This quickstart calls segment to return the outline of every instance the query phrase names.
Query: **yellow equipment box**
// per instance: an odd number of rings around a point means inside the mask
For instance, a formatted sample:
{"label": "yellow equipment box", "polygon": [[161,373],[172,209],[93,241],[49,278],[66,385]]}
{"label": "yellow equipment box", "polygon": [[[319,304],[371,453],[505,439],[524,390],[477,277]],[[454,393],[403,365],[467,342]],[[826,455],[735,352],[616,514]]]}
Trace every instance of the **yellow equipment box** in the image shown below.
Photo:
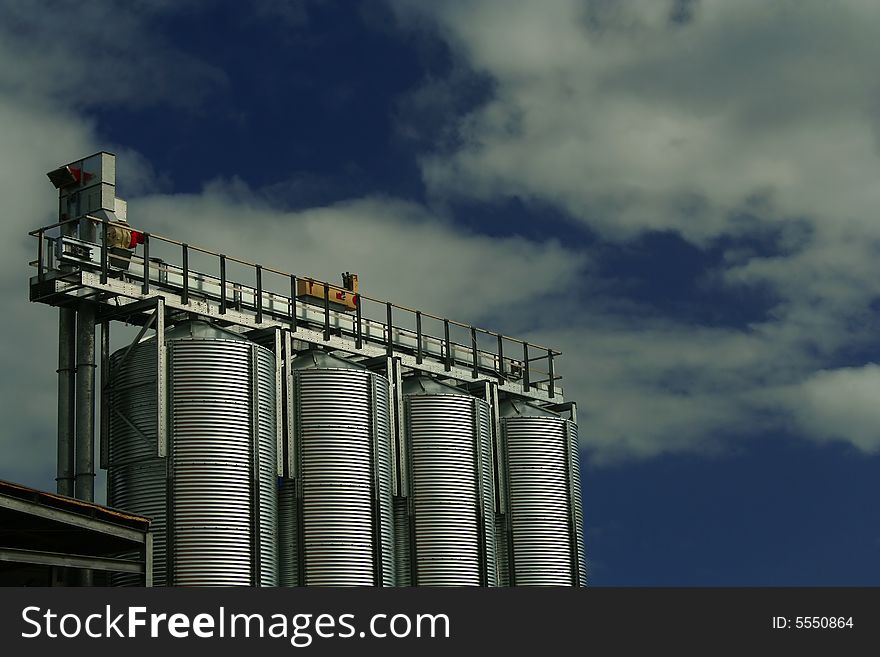
{"label": "yellow equipment box", "polygon": [[[343,287],[328,285],[328,291],[329,301],[331,305],[335,304],[343,307],[347,310],[355,310],[357,306],[358,279],[357,275],[347,272],[342,275],[343,279]],[[297,279],[297,297],[304,297],[321,304],[324,302],[324,283],[316,281]]]}

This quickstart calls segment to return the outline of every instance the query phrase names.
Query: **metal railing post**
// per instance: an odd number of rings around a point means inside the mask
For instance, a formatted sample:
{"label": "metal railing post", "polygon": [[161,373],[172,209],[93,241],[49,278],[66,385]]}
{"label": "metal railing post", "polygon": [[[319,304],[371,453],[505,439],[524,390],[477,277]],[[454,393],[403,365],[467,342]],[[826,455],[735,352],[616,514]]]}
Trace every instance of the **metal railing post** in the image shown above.
{"label": "metal railing post", "polygon": [[38,232],[38,256],[37,260],[38,272],[38,281],[42,283],[45,279],[44,262],[43,264],[44,256],[44,232],[42,228]]}
{"label": "metal railing post", "polygon": [[354,298],[356,311],[355,320],[356,324],[355,329],[355,346],[357,350],[361,349],[363,345],[362,324],[362,310],[361,306],[362,300],[360,295],[356,294]]}
{"label": "metal railing post", "polygon": [[185,242],[182,245],[183,275],[183,292],[181,297],[181,301],[184,305],[188,305],[189,301],[189,269],[188,246]]}
{"label": "metal railing post", "polygon": [[524,363],[523,378],[523,391],[527,393],[530,389],[530,373],[529,350],[529,346],[527,342],[523,342],[523,359]]}
{"label": "metal railing post", "polygon": [[296,297],[297,291],[297,279],[295,275],[290,275],[290,328],[292,332],[295,332],[297,328],[297,301]]}
{"label": "metal railing post", "polygon": [[330,316],[329,309],[330,311],[329,302],[329,284],[325,282],[324,285],[324,334],[323,338],[325,342],[330,340]]}
{"label": "metal railing post", "polygon": [[450,337],[449,320],[444,318],[444,336],[445,350],[444,367],[446,371],[450,371],[452,364],[451,344]]}
{"label": "metal railing post", "polygon": [[225,314],[227,311],[227,291],[226,268],[226,256],[221,253],[219,257],[220,261],[220,305],[219,314]]}
{"label": "metal railing post", "polygon": [[102,223],[101,263],[101,268],[100,281],[102,285],[107,283],[108,277],[108,249],[107,245],[108,237],[108,223],[105,219]]}
{"label": "metal railing post", "polygon": [[499,333],[497,336],[498,366],[498,372],[499,384],[503,386],[505,369],[504,366],[503,343],[503,336]]}
{"label": "metal railing post", "polygon": [[472,361],[472,378],[478,378],[479,374],[478,365],[479,367],[478,358],[477,337],[476,328],[472,326],[470,329],[471,333]]}
{"label": "metal railing post", "polygon": [[149,253],[150,237],[149,233],[145,232],[143,234],[143,270],[142,293],[143,295],[147,295],[150,290],[150,258]]}
{"label": "metal railing post", "polygon": [[255,293],[256,295],[255,303],[256,307],[256,323],[261,324],[263,320],[262,291],[262,265],[255,265],[256,277],[256,289]]}
{"label": "metal railing post", "polygon": [[554,355],[552,349],[548,349],[548,358],[549,378],[549,382],[548,395],[551,399],[555,397],[555,387],[554,364]]}
{"label": "metal railing post", "polygon": [[392,315],[392,304],[387,301],[386,306],[387,332],[386,337],[386,355],[390,356],[393,355],[393,349],[392,334],[393,330]]}
{"label": "metal railing post", "polygon": [[416,311],[416,331],[417,337],[416,360],[416,364],[422,364],[423,360],[422,349],[422,324],[421,319],[422,319],[420,311]]}

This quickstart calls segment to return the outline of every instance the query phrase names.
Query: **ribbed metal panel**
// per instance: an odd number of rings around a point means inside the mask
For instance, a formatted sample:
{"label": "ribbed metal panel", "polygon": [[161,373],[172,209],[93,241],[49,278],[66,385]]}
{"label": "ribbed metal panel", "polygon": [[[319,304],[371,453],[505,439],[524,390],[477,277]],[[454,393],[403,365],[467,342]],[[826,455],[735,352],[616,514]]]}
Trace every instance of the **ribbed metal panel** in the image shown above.
{"label": "ribbed metal panel", "polygon": [[274,354],[267,350],[259,349],[254,351],[256,358],[256,401],[254,405],[257,415],[258,485],[258,495],[255,502],[258,506],[259,526],[260,585],[268,587],[279,586],[278,528],[277,465],[277,436],[276,395],[280,394],[276,387]]}
{"label": "ribbed metal panel", "polygon": [[580,471],[578,425],[569,421],[566,425],[569,431],[570,458],[572,478],[574,512],[575,516],[576,540],[578,559],[579,576],[577,586],[587,586],[587,579],[588,575],[584,539],[583,501]]}
{"label": "ribbed metal panel", "polygon": [[[153,458],[137,463],[131,463],[111,468],[108,474],[108,503],[111,507],[132,511],[138,514],[152,519],[150,527],[153,537],[154,562],[153,567],[153,586],[165,586],[167,581],[166,560],[160,556],[166,554],[166,488],[167,482],[166,459]],[[110,582],[112,586],[140,586],[144,583],[140,574],[119,573],[111,573]],[[134,552],[118,555],[123,558],[138,559],[140,554]]]}
{"label": "ribbed metal panel", "polygon": [[393,500],[395,547],[396,571],[396,586],[401,587],[411,586],[410,531],[408,509],[408,499],[396,496]]}
{"label": "ribbed metal panel", "polygon": [[381,539],[381,547],[380,551],[383,567],[382,586],[396,586],[394,543],[394,519],[392,507],[393,475],[393,467],[390,407],[390,383],[383,377],[372,374],[373,400],[375,410],[373,418],[375,423],[374,436],[375,451],[374,456],[374,478],[379,486],[373,486],[379,499],[377,507],[380,521]]}
{"label": "ribbed metal panel", "polygon": [[[110,391],[109,402],[113,410],[110,414],[110,429],[108,483],[107,499],[109,506],[129,511],[152,519],[151,530],[153,534],[154,560],[153,582],[155,586],[167,585],[166,563],[164,556],[166,549],[166,491],[167,481],[166,460],[157,457],[156,431],[157,413],[155,343],[135,346],[128,355],[123,366],[119,365],[126,350],[121,350],[111,355],[110,361],[114,374],[114,384]],[[109,582],[115,586],[140,586],[143,580],[139,574],[111,573]],[[137,558],[137,553],[131,552],[119,556],[126,558]]]}
{"label": "ribbed metal panel", "polygon": [[[111,407],[110,422],[109,463],[114,466],[156,458],[157,452],[156,437],[157,433],[156,356],[155,342],[151,341],[134,346],[120,368],[126,350],[119,350],[110,356],[110,366],[113,373],[113,384],[110,390],[109,402]],[[108,492],[112,498],[112,489]]]}
{"label": "ribbed metal panel", "polygon": [[494,539],[491,442],[488,405],[481,400],[462,394],[410,394],[405,397],[407,432],[409,443],[414,521],[414,586],[475,586],[496,584]]}
{"label": "ribbed metal panel", "polygon": [[583,523],[581,513],[580,480],[577,458],[577,429],[571,421],[551,417],[512,417],[502,419],[502,428],[508,456],[509,510],[512,551],[511,583],[516,586],[579,586],[584,584]]}
{"label": "ribbed metal panel", "polygon": [[298,585],[298,541],[297,537],[298,527],[296,485],[292,479],[283,479],[278,490],[278,508],[279,522],[278,526],[279,548],[279,585],[283,587],[293,587]]}
{"label": "ribbed metal panel", "polygon": [[394,586],[395,576],[389,410],[389,385],[387,379],[364,369],[323,367],[295,370],[293,375],[296,407],[295,449],[298,455],[298,491],[302,511],[300,556],[302,560],[303,586]]}
{"label": "ribbed metal panel", "polygon": [[[156,457],[156,348],[153,339],[137,344],[122,363],[122,349],[110,358],[115,365],[111,397],[110,460],[108,476],[108,499],[113,506],[153,518],[155,585],[277,585],[277,501],[275,485],[275,361],[270,351],[241,339],[191,339],[186,335],[168,340],[169,422],[170,451],[167,459]],[[112,583],[135,583],[116,576]]]}
{"label": "ribbed metal panel", "polygon": [[494,531],[495,531],[495,538],[497,569],[497,585],[503,587],[510,586],[509,570],[508,549],[506,526],[505,519],[500,516],[496,516]]}
{"label": "ribbed metal panel", "polygon": [[252,473],[253,443],[251,409],[253,388],[250,375],[252,354],[250,345],[241,342],[195,341],[174,341],[169,346],[171,455],[172,459],[171,505],[173,540],[172,568],[174,584],[199,586],[222,585],[248,585],[252,583],[252,544],[251,527],[253,484]]}
{"label": "ribbed metal panel", "polygon": [[483,525],[485,564],[487,573],[486,586],[497,586],[497,551],[495,541],[494,521],[495,513],[494,484],[494,458],[492,449],[491,416],[489,404],[480,400],[477,407],[478,436],[476,441],[479,452],[481,487],[482,517],[480,521]]}

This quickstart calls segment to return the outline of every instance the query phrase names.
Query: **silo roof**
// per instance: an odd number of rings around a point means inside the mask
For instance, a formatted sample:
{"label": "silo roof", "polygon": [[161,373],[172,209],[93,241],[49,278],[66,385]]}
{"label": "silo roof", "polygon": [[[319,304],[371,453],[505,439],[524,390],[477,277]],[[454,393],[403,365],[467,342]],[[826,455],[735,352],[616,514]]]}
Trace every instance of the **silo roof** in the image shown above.
{"label": "silo roof", "polygon": [[247,338],[235,332],[217,326],[208,322],[200,320],[192,320],[177,324],[165,330],[165,336],[166,340],[188,339],[219,339],[247,341]]}
{"label": "silo roof", "polygon": [[439,395],[444,394],[446,395],[453,394],[465,396],[470,396],[467,392],[454,386],[443,383],[433,378],[425,376],[418,376],[407,379],[403,382],[403,394],[416,395],[430,394]]}
{"label": "silo roof", "polygon": [[291,363],[292,369],[300,370],[305,369],[342,369],[365,370],[364,366],[349,360],[335,356],[319,349],[314,349],[298,353]]}
{"label": "silo roof", "polygon": [[561,417],[559,414],[549,410],[520,400],[506,399],[499,404],[499,413],[501,417],[550,417],[559,419]]}

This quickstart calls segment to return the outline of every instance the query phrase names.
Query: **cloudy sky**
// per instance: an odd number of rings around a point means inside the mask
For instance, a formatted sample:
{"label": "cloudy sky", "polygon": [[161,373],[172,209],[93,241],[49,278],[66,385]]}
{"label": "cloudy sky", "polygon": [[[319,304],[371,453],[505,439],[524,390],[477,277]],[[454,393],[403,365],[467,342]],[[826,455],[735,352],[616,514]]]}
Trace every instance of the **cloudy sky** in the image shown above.
{"label": "cloudy sky", "polygon": [[129,200],[129,220],[139,227],[304,275],[335,280],[341,271],[357,271],[366,293],[560,348],[566,397],[579,403],[587,551],[594,585],[880,585],[880,350],[876,314],[880,301],[880,4],[867,0],[550,0],[386,1],[124,2],[0,0],[0,188],[4,202],[0,291],[5,304],[0,477],[54,490],[56,311],[27,303],[27,264],[34,256],[26,231],[55,220],[55,194],[44,172],[102,148],[118,154],[119,195]]}

